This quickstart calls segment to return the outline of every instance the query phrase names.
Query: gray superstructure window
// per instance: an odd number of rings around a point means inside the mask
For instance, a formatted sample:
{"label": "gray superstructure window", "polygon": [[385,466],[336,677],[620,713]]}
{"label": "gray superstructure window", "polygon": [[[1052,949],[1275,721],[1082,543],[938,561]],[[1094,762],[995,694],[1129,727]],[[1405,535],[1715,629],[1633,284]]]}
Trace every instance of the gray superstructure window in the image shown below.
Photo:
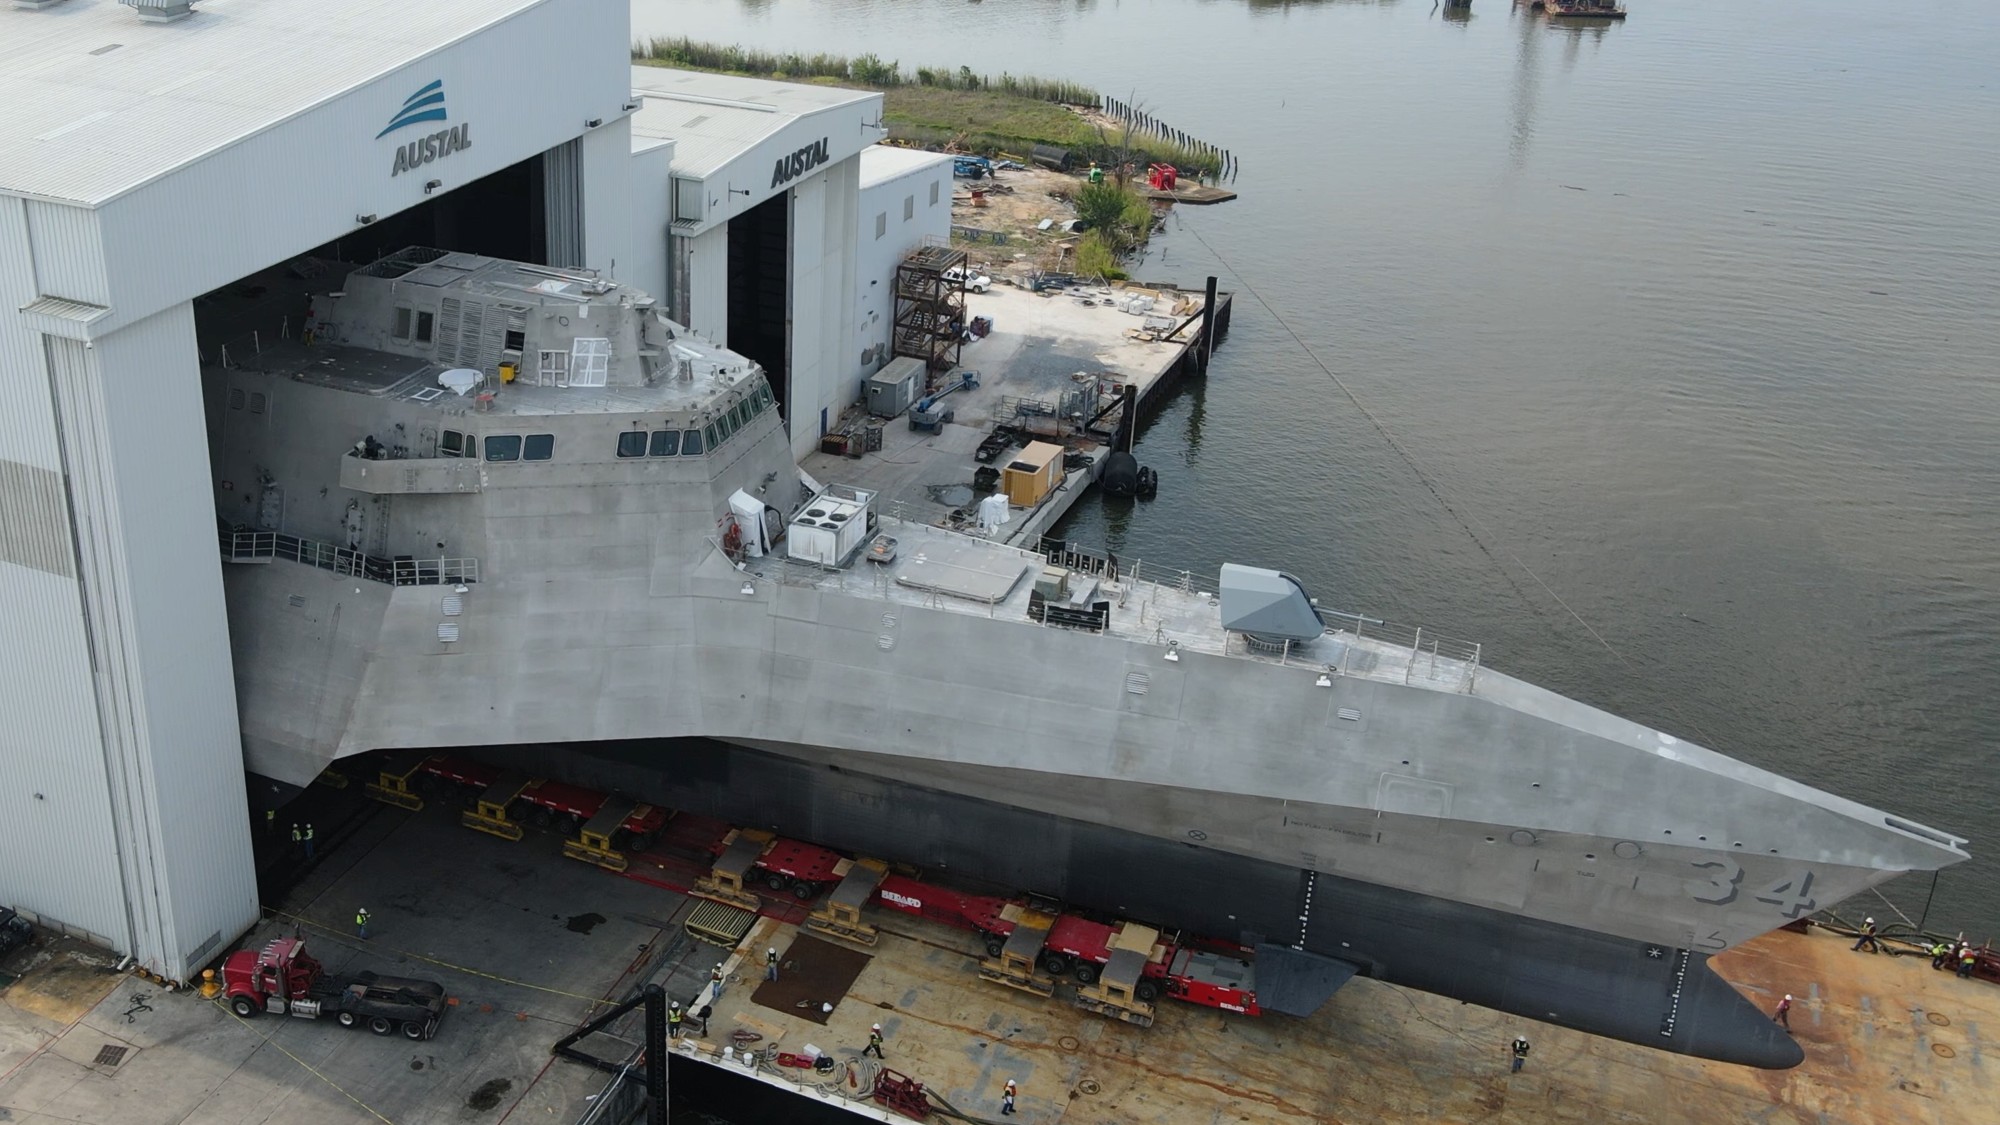
{"label": "gray superstructure window", "polygon": [[643,431],[626,431],[618,435],[616,454],[619,458],[633,458],[646,456],[647,447],[647,434]]}
{"label": "gray superstructure window", "polygon": [[395,318],[394,337],[399,340],[408,340],[411,333],[413,310],[411,306],[396,306],[395,311]]}
{"label": "gray superstructure window", "polygon": [[504,337],[503,350],[518,353],[524,350],[524,330],[506,330]]}
{"label": "gray superstructure window", "polygon": [[526,436],[523,447],[523,459],[529,461],[546,461],[551,459],[555,440],[553,434],[531,434]]}
{"label": "gray superstructure window", "polygon": [[460,457],[465,447],[465,435],[458,431],[446,429],[441,432],[439,445],[440,455],[446,457]]}
{"label": "gray superstructure window", "polygon": [[429,344],[433,341],[434,321],[434,313],[427,311],[417,312],[416,319],[416,342],[423,344]]}
{"label": "gray superstructure window", "polygon": [[679,453],[681,430],[662,430],[653,432],[650,439],[649,456],[656,457],[672,457]]}
{"label": "gray superstructure window", "polygon": [[710,423],[703,427],[703,436],[708,449],[714,449],[718,444],[718,428],[714,423]]}
{"label": "gray superstructure window", "polygon": [[704,450],[703,436],[701,431],[694,429],[688,429],[683,432],[681,452],[683,456],[700,456]]}
{"label": "gray superstructure window", "polygon": [[484,438],[485,460],[492,462],[502,462],[520,460],[523,439],[518,435],[495,435]]}
{"label": "gray superstructure window", "polygon": [[887,224],[887,212],[881,212],[877,215],[875,227],[875,237],[878,241],[885,236]]}
{"label": "gray superstructure window", "polygon": [[929,203],[932,207],[938,204],[940,197],[940,184],[936,181],[932,181],[929,186]]}
{"label": "gray superstructure window", "polygon": [[914,214],[914,195],[910,195],[905,197],[903,212],[904,214],[904,221],[908,221],[912,219]]}

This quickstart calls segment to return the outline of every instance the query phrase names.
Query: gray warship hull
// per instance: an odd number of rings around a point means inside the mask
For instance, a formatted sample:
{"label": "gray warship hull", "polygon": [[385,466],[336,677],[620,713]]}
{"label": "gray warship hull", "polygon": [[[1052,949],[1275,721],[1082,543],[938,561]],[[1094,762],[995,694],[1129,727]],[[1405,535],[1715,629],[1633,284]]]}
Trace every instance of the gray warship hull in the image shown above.
{"label": "gray warship hull", "polygon": [[[546,776],[610,767],[563,747],[645,742],[605,783],[653,800],[1226,937],[1246,936],[1325,981],[1357,972],[1653,1047],[1761,1066],[1791,1066],[1798,1052],[1704,966],[1706,957],[1904,873],[1963,860],[1959,839],[1806,786],[1491,670],[1477,647],[1359,617],[1326,617],[1279,571],[1227,567],[1219,578],[1064,565],[975,536],[884,518],[865,493],[802,481],[761,371],[656,315],[649,299],[599,279],[461,255],[406,251],[348,276],[315,347],[266,343],[252,365],[204,372],[242,734],[251,771],[302,786],[334,760],[377,750],[482,747]],[[899,539],[897,558],[877,566],[860,549],[878,529]]]}

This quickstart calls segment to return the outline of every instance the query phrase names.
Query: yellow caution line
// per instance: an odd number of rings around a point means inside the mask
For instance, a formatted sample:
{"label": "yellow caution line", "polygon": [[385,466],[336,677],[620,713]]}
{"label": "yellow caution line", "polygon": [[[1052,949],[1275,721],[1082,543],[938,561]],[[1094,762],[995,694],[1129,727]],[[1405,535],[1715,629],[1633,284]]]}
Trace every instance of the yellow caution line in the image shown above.
{"label": "yellow caution line", "polygon": [[[460,973],[514,986],[597,1004],[607,1002],[601,997],[593,997],[511,978],[460,965],[413,951],[378,944],[371,941],[358,948],[378,950],[426,962]],[[340,931],[311,919],[271,909],[271,916],[290,920],[338,937],[346,937]]]}
{"label": "yellow caution line", "polygon": [[219,993],[217,997],[206,1001],[221,1010],[264,1044],[273,1048],[352,1102],[362,1110],[385,1125],[396,1125],[393,1121],[346,1089],[327,1075],[278,1043],[269,1035],[258,1032],[246,1019],[237,1015],[224,1001],[225,997]]}

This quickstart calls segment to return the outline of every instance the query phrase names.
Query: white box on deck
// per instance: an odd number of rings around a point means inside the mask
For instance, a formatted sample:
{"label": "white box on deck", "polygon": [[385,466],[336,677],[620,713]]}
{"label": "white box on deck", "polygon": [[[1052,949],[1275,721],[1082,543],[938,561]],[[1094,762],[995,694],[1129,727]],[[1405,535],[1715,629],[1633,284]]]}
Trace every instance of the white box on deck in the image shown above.
{"label": "white box on deck", "polygon": [[825,489],[804,506],[793,519],[786,536],[788,557],[811,562],[824,566],[840,566],[850,559],[870,535],[872,491],[836,485]]}

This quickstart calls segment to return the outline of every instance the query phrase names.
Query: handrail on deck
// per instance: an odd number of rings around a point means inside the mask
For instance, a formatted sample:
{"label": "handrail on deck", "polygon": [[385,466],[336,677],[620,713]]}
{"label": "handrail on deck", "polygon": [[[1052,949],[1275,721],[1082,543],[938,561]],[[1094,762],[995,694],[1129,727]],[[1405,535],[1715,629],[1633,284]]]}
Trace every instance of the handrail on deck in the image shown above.
{"label": "handrail on deck", "polygon": [[266,559],[280,559],[324,569],[337,574],[400,586],[476,583],[480,577],[478,560],[473,558],[399,556],[386,559],[326,542],[270,531],[224,529],[220,531],[220,546],[224,562],[249,562]]}

